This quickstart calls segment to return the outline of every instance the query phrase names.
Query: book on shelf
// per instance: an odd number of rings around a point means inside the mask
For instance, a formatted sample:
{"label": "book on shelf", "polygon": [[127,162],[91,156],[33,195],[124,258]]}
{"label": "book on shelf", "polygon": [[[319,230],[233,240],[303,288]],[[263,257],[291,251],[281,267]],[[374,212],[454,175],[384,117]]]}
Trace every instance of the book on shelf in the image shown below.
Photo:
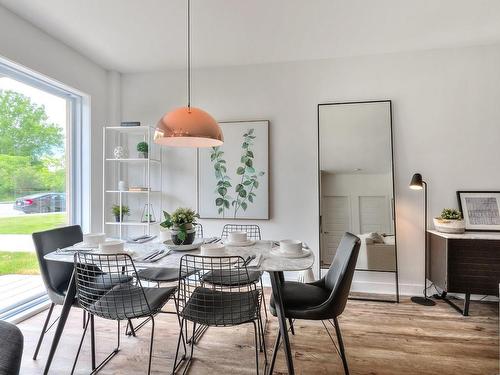
{"label": "book on shelf", "polygon": [[151,189],[152,188],[144,187],[130,187],[128,190],[133,192],[137,192],[150,191]]}
{"label": "book on shelf", "polygon": [[141,124],[140,122],[136,121],[123,121],[125,122],[121,122],[120,126],[125,127],[133,127],[140,126]]}

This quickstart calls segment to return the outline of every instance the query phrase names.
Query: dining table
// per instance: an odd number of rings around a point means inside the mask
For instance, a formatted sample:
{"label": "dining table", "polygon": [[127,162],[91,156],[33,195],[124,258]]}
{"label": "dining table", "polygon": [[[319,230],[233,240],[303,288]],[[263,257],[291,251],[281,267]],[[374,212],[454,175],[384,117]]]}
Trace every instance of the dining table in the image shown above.
{"label": "dining table", "polygon": [[[287,325],[283,303],[283,293],[282,286],[284,282],[284,272],[291,271],[302,271],[310,269],[314,263],[314,254],[309,248],[305,247],[304,251],[308,253],[299,258],[291,258],[281,255],[277,248],[278,242],[270,240],[258,240],[248,246],[225,246],[223,253],[218,252],[216,256],[240,256],[244,258],[261,255],[259,265],[248,270],[268,272],[270,278],[275,309],[279,325],[288,373],[295,374]],[[182,256],[188,254],[201,255],[200,249],[184,251],[176,251],[171,247],[162,243],[153,242],[139,244],[131,243],[125,243],[126,252],[130,254],[137,269],[152,268],[166,268],[179,267]],[[44,374],[48,374],[68,317],[76,297],[76,285],[74,272],[69,283],[59,319],[44,369]],[[63,249],[56,249],[45,256],[45,260],[59,262],[74,262],[74,252]],[[143,261],[147,255],[159,250],[164,250],[169,254],[154,262],[147,262]],[[277,340],[273,350],[273,357],[275,356],[280,346]],[[213,242],[213,238],[203,240],[205,242]],[[92,252],[99,253],[97,249]]]}

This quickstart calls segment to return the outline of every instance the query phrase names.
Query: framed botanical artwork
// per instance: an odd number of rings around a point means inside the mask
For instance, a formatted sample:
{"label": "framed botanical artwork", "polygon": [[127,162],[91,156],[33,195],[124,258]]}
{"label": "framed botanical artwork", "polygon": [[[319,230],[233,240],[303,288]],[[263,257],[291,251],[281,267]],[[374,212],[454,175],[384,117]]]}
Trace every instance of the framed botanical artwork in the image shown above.
{"label": "framed botanical artwork", "polygon": [[260,121],[220,122],[224,137],[224,144],[219,147],[198,149],[198,212],[201,218],[236,219],[269,219],[269,121],[264,120]]}
{"label": "framed botanical artwork", "polygon": [[500,191],[457,191],[457,195],[459,207],[464,217],[466,231],[500,231]]}

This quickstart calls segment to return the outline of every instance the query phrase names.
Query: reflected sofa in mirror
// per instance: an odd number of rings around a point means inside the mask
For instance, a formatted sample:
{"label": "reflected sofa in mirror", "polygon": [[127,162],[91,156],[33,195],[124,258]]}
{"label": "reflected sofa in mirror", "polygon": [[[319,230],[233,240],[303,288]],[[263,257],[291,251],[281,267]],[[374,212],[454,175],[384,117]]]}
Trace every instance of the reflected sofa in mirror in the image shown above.
{"label": "reflected sofa in mirror", "polygon": [[322,269],[327,269],[331,263],[340,240],[346,231],[353,233],[360,237],[362,242],[356,268],[358,274],[363,273],[365,279],[368,273],[384,273],[388,276],[377,275],[373,280],[392,280],[395,299],[387,299],[391,302],[399,302],[399,293],[397,259],[394,196],[392,122],[392,106],[390,100],[378,101],[318,104],[319,189],[320,235],[320,263]]}

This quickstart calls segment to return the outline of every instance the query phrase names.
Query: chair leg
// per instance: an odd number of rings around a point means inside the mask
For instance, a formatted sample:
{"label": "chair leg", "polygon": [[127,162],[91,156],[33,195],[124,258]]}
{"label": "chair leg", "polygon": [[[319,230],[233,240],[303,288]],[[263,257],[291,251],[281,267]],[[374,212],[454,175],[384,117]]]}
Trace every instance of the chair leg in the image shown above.
{"label": "chair leg", "polygon": [[275,341],[272,358],[271,361],[269,371],[269,375],[272,375],[272,373],[274,369],[275,362],[278,350],[279,350],[280,343],[281,337],[281,331],[279,330]]}
{"label": "chair leg", "polygon": [[255,347],[255,351],[256,367],[256,374],[259,375],[259,345],[258,330],[257,325],[255,321],[252,321],[254,328]]}
{"label": "chair leg", "polygon": [[292,318],[287,319],[289,320],[290,330],[293,336],[294,334],[295,336],[295,331],[294,329],[293,322]]}
{"label": "chair leg", "polygon": [[[182,362],[182,361],[186,359],[187,352],[186,349],[184,334],[184,329],[185,323],[187,326],[187,322],[183,317],[180,321],[180,328],[177,346],[172,373],[172,375],[175,374],[176,371]],[[181,359],[177,362],[179,355],[180,344],[181,340],[183,341],[184,349],[184,354]],[[185,365],[188,367],[189,363]]]}
{"label": "chair leg", "polygon": [[339,345],[340,352],[343,364],[345,375],[349,375],[349,371],[346,357],[345,352],[345,350],[341,333],[339,325],[338,320],[335,316],[333,319],[336,333]]}
{"label": "chair leg", "polygon": [[36,360],[40,348],[45,334],[47,330],[47,327],[53,311],[53,309],[55,305],[54,303],[51,303],[48,313],[41,332],[33,357],[33,360]]}
{"label": "chair leg", "polygon": [[76,366],[80,353],[83,343],[87,330],[90,320],[90,315],[87,319],[81,339],[79,345],[78,349],[73,365],[71,372],[71,375],[73,375],[75,370]]}
{"label": "chair leg", "polygon": [[131,320],[132,319],[128,319],[126,328],[125,333],[127,336],[131,336],[136,337],[136,331]]}
{"label": "chair leg", "polygon": [[83,310],[83,314],[82,325],[82,329],[84,329],[86,324],[86,310]]}
{"label": "chair leg", "polygon": [[154,318],[151,314],[151,322],[152,326],[151,333],[150,345],[149,360],[148,371],[148,375],[151,373],[151,366],[153,350],[154,336],[155,325]]}
{"label": "chair leg", "polygon": [[[262,297],[264,310],[265,314],[266,322],[268,321],[268,315],[266,301],[264,294],[265,293],[262,293]],[[262,292],[264,290],[263,287],[262,276],[260,279],[261,288]]]}
{"label": "chair leg", "polygon": [[261,351],[265,352],[264,353],[265,363],[266,367],[268,362],[267,355],[267,351],[266,347],[265,338],[264,326],[262,320],[262,318],[259,313],[259,319],[261,331],[262,343]]}

